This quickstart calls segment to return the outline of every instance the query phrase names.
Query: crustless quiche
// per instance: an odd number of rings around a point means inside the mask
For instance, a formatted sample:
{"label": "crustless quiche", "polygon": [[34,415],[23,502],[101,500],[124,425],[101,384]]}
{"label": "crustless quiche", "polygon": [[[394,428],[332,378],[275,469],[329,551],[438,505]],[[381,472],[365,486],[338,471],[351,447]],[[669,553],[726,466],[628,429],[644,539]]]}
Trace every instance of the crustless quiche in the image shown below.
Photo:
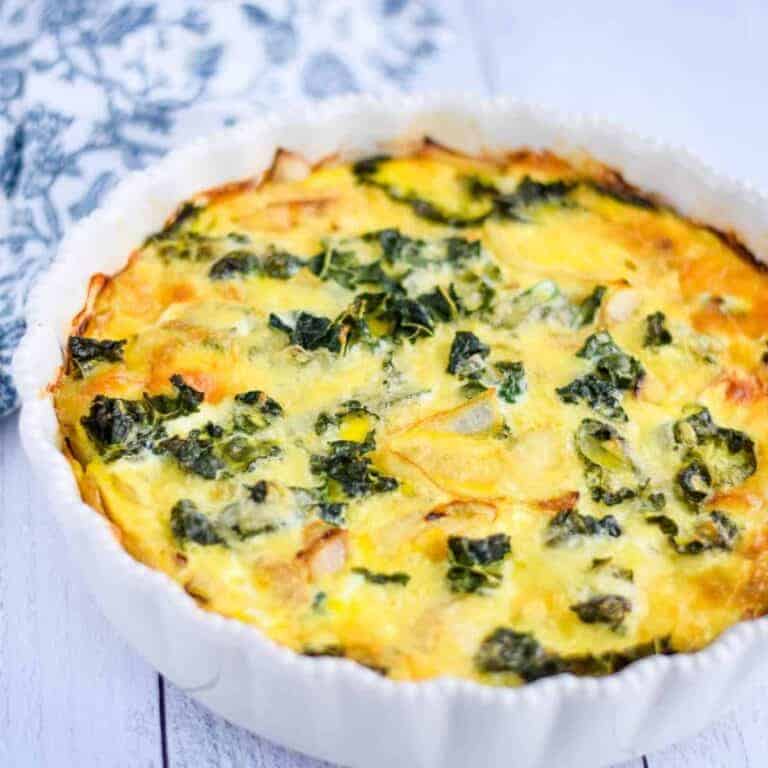
{"label": "crustless quiche", "polygon": [[66,451],[85,500],[107,516],[128,552],[179,582],[204,608],[253,624],[269,637],[303,654],[343,656],[399,680],[449,675],[509,686],[561,672],[608,674],[645,655],[696,650],[739,620],[768,610],[768,527],[765,437],[768,420],[768,276],[735,238],[684,218],[593,160],[526,151],[474,159],[427,142],[401,156],[373,156],[349,164],[333,158],[311,168],[298,157],[281,152],[265,177],[198,194],[137,249],[119,274],[93,276],[86,306],[74,322],[65,366],[52,388]]}

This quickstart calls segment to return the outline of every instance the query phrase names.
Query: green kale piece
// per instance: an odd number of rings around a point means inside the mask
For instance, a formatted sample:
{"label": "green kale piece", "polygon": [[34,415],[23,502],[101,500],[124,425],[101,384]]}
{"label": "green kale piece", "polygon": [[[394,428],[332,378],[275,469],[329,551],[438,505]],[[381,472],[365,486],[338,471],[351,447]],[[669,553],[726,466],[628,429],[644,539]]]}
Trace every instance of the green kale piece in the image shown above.
{"label": "green kale piece", "polygon": [[462,309],[460,300],[452,283],[447,290],[441,286],[437,286],[430,292],[419,295],[417,298],[418,303],[427,310],[431,319],[435,322],[449,322],[456,319],[459,315]]}
{"label": "green kale piece", "polygon": [[466,566],[485,566],[502,561],[511,551],[509,535],[498,533],[482,538],[473,538],[458,536],[451,536],[448,540],[448,545],[452,561],[459,565]]}
{"label": "green kale piece", "polygon": [[263,504],[266,500],[268,494],[269,488],[268,482],[263,479],[251,486],[246,486],[249,498],[256,504]]}
{"label": "green kale piece", "polygon": [[481,342],[474,333],[465,331],[457,331],[454,337],[450,351],[447,372],[460,377],[470,377],[482,370],[484,366],[484,360],[490,352],[490,347]]}
{"label": "green kale piece", "polygon": [[404,338],[411,340],[424,336],[431,336],[434,332],[434,326],[427,308],[415,300],[399,296],[390,297],[383,315],[392,321],[391,335],[395,338]]}
{"label": "green kale piece", "polygon": [[696,458],[692,458],[680,468],[676,476],[676,480],[680,494],[686,502],[695,507],[707,501],[713,493],[713,484],[711,475],[706,465]]}
{"label": "green kale piece", "polygon": [[619,421],[627,421],[627,416],[620,402],[620,391],[636,389],[645,372],[638,360],[622,351],[615,343],[608,331],[599,331],[589,336],[580,350],[576,353],[578,357],[592,361],[594,370],[564,386],[555,390],[563,401],[570,404],[585,403],[602,416]]}
{"label": "green kale piece", "polygon": [[493,212],[493,205],[490,201],[487,208],[476,215],[468,215],[460,211],[449,211],[428,200],[421,198],[414,193],[405,191],[394,185],[382,181],[378,178],[378,174],[384,164],[389,161],[390,157],[383,155],[376,155],[368,158],[364,158],[355,163],[352,170],[359,183],[375,187],[384,192],[391,200],[410,206],[415,215],[432,222],[456,228],[460,228],[479,225]]}
{"label": "green kale piece", "polygon": [[204,208],[191,202],[185,202],[180,207],[172,218],[165,226],[162,230],[148,237],[144,244],[171,239],[178,236],[185,230],[187,226],[193,222]]}
{"label": "green kale piece", "polygon": [[666,326],[666,317],[663,312],[658,311],[647,316],[645,320],[646,326],[643,347],[658,347],[671,344],[673,340],[670,332]]}
{"label": "green kale piece", "polygon": [[609,355],[621,354],[622,350],[615,343],[608,331],[602,330],[589,335],[583,345],[576,354],[577,357],[589,360],[598,360],[603,357]]}
{"label": "green kale piece", "polygon": [[100,394],[95,397],[91,404],[89,413],[81,418],[81,423],[100,454],[108,462],[127,456],[134,455],[151,446],[155,440],[163,434],[163,427],[155,421],[154,413],[145,401],[136,401],[109,397]]}
{"label": "green kale piece", "polygon": [[677,475],[677,481],[682,498],[694,507],[706,502],[715,490],[740,485],[757,470],[757,460],[754,442],[746,433],[717,425],[713,420],[707,408],[696,406],[688,410],[688,415],[674,423],[673,433],[676,444],[684,450],[683,465]]}
{"label": "green kale piece", "polygon": [[186,384],[180,374],[173,374],[170,381],[176,391],[174,396],[162,394],[152,396],[144,395],[145,399],[160,419],[167,420],[188,415],[197,411],[204,398],[204,393]]}
{"label": "green kale piece", "polygon": [[321,412],[315,421],[314,430],[318,436],[323,435],[330,427],[339,427],[347,417],[369,416],[377,420],[380,419],[378,415],[369,409],[358,400],[352,399],[341,403],[339,407],[332,416],[326,412]]}
{"label": "green kale piece", "polygon": [[474,658],[475,665],[481,673],[515,673],[527,682],[566,672],[581,676],[607,675],[620,670],[635,661],[656,654],[670,655],[675,653],[668,636],[656,638],[651,641],[596,655],[589,654],[562,656],[546,650],[532,634],[499,627],[484,638]]}
{"label": "green kale piece", "polygon": [[236,434],[221,441],[218,447],[218,453],[230,472],[235,474],[249,471],[259,462],[280,456],[282,452],[280,445],[271,440],[252,440],[240,434]]}
{"label": "green kale piece", "polygon": [[197,429],[192,429],[186,437],[174,436],[160,442],[155,449],[159,454],[167,454],[173,456],[183,470],[200,476],[206,479],[215,479],[225,467],[225,463],[215,452],[216,443],[214,438]]}
{"label": "green kale piece", "polygon": [[468,261],[476,259],[480,257],[482,251],[481,240],[472,241],[459,237],[450,237],[445,240],[446,250],[446,261],[455,266],[462,265]]}
{"label": "green kale piece", "polygon": [[573,307],[573,326],[576,328],[581,328],[592,323],[595,318],[607,290],[605,286],[597,285],[593,291],[580,302]]}
{"label": "green kale piece", "polygon": [[607,515],[601,518],[581,514],[574,509],[560,511],[547,524],[545,535],[545,542],[547,546],[554,547],[569,543],[583,536],[606,536],[615,538],[621,536],[622,530],[614,515]]}
{"label": "green kale piece", "polygon": [[427,263],[422,254],[425,244],[423,240],[411,238],[394,228],[389,228],[366,233],[362,237],[364,242],[376,242],[380,246],[383,259],[389,264],[394,264],[398,262],[403,262],[415,266],[423,266]]}
{"label": "green kale piece", "polygon": [[718,510],[712,510],[703,520],[697,521],[694,527],[694,536],[686,541],[679,541],[679,527],[675,521],[664,515],[656,515],[646,516],[646,522],[658,526],[662,533],[666,535],[670,544],[677,553],[683,555],[696,555],[706,551],[716,550],[731,551],[739,533],[738,526],[724,513]]}
{"label": "green kale piece", "polygon": [[576,444],[577,452],[585,467],[585,477],[593,499],[609,506],[615,505],[639,495],[647,485],[647,481],[627,455],[623,438],[612,426],[593,419],[583,419],[576,433]]}
{"label": "green kale piece", "polygon": [[300,310],[296,315],[291,325],[272,312],[269,317],[269,326],[284,333],[288,334],[290,343],[310,351],[325,348],[333,352],[341,351],[341,345],[336,327],[328,317],[316,316]]}
{"label": "green kale piece", "polygon": [[326,494],[333,497],[342,492],[347,497],[357,497],[375,493],[391,492],[398,487],[397,479],[383,475],[372,467],[370,458],[366,455],[375,449],[375,440],[371,431],[362,442],[342,440],[332,441],[329,445],[329,453],[325,455],[313,454],[310,459],[310,468],[313,474],[324,477]]}
{"label": "green kale piece", "polygon": [[500,626],[484,638],[474,658],[474,662],[479,671],[487,673],[512,672],[520,676],[524,681],[529,682],[565,671],[560,658],[546,651],[532,634],[519,632]]}
{"label": "green kale piece", "polygon": [[500,565],[511,552],[509,535],[499,533],[483,538],[472,538],[456,536],[449,537],[448,542],[450,568],[445,575],[452,592],[470,594],[486,588],[497,588],[501,582]]}
{"label": "green kale piece", "polygon": [[118,340],[98,339],[79,336],[69,336],[68,344],[69,359],[73,368],[73,374],[75,378],[81,378],[89,373],[97,362],[119,362],[123,360],[123,352],[127,339]]}
{"label": "green kale piece", "polygon": [[191,542],[204,546],[223,544],[224,540],[219,536],[212,521],[200,511],[195,503],[188,499],[181,499],[172,508],[170,517],[171,523],[171,530],[175,539],[180,543]]}
{"label": "green kale piece", "polygon": [[300,258],[286,251],[274,248],[270,248],[261,260],[260,267],[260,271],[264,276],[276,279],[285,280],[290,278],[296,274],[304,265],[304,261]]}
{"label": "green kale piece", "polygon": [[551,203],[563,204],[574,187],[573,184],[562,181],[542,182],[534,180],[529,176],[525,176],[512,193],[498,193],[494,199],[495,212],[499,217],[516,221],[525,221],[523,214],[525,210],[534,206]]}
{"label": "green kale piece", "polygon": [[171,382],[176,390],[176,396],[162,395],[149,396],[145,393],[141,400],[130,400],[97,395],[91,403],[89,413],[81,418],[81,424],[101,455],[108,461],[135,454],[146,448],[152,448],[165,434],[162,422],[195,412],[204,398],[204,394],[185,384],[181,376],[177,374],[171,377]]}
{"label": "green kale piece", "polygon": [[323,521],[334,526],[341,527],[346,524],[346,504],[339,502],[321,502],[317,504],[317,514]]}
{"label": "green kale piece", "polygon": [[283,414],[282,406],[275,400],[260,390],[252,390],[235,395],[233,413],[233,430],[251,434],[269,426],[276,418],[280,418]]}
{"label": "green kale piece", "polygon": [[498,393],[500,398],[508,403],[513,404],[519,401],[527,390],[527,385],[523,363],[519,361],[513,362],[500,361],[494,364],[496,371],[503,377],[498,387]]}
{"label": "green kale piece", "polygon": [[591,373],[575,379],[567,385],[556,389],[558,396],[566,403],[570,404],[585,403],[598,414],[604,417],[623,422],[627,421],[627,416],[621,404],[617,391],[612,384],[595,374]]}
{"label": "green kale piece", "polygon": [[614,631],[620,627],[626,616],[632,609],[632,604],[628,599],[620,595],[608,594],[593,597],[585,601],[570,606],[571,610],[576,613],[582,622],[588,624],[600,623],[609,625]]}
{"label": "green kale piece", "polygon": [[260,262],[257,255],[248,251],[232,251],[219,259],[210,267],[209,276],[212,280],[223,280],[255,273],[259,272]]}
{"label": "green kale piece", "polygon": [[351,571],[364,577],[366,581],[373,584],[380,585],[395,584],[405,586],[409,583],[410,577],[407,573],[401,572],[384,573],[380,572],[374,572],[364,567],[353,567]]}

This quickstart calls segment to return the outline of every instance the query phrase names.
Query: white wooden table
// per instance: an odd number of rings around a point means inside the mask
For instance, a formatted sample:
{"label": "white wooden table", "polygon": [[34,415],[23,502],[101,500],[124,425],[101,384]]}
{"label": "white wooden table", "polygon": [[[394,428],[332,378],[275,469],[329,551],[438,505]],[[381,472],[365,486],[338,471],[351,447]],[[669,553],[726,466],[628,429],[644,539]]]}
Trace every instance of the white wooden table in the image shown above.
{"label": "white wooden table", "polygon": [[[594,111],[695,151],[712,165],[768,189],[768,152],[766,148],[768,113],[768,7],[764,0],[723,1],[707,0],[645,0],[641,3],[539,0],[532,4],[491,0],[451,0],[441,5],[454,37],[421,75],[418,87],[466,90],[487,95],[502,93],[566,109]],[[224,722],[164,681],[118,637],[95,608],[67,554],[20,450],[16,416],[0,420],[0,767],[206,767],[309,768],[317,762],[286,751]],[[755,680],[754,694],[729,715],[689,741],[627,764],[621,768],[762,768],[768,765],[768,710],[766,681]]]}

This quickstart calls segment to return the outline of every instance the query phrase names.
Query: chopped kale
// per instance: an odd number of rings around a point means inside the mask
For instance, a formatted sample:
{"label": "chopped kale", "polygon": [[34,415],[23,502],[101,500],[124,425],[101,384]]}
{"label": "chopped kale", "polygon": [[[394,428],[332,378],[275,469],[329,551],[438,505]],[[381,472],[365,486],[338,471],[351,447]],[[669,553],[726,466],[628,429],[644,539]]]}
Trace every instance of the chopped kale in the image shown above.
{"label": "chopped kale", "polygon": [[292,326],[273,312],[269,317],[269,323],[270,327],[288,334],[290,343],[310,351],[325,348],[333,352],[339,352],[341,347],[338,335],[335,331],[333,322],[327,317],[317,316],[301,311],[295,317]]}
{"label": "chopped kale", "polygon": [[646,328],[643,345],[645,347],[658,347],[668,345],[672,343],[672,336],[666,325],[666,317],[662,312],[658,311],[646,317]]}
{"label": "chopped kale", "polygon": [[467,194],[469,203],[474,202],[475,207],[472,213],[463,210],[457,211],[450,211],[443,208],[433,202],[422,198],[413,192],[408,191],[380,179],[379,174],[383,167],[391,158],[383,155],[376,155],[369,158],[365,158],[353,164],[353,172],[359,183],[375,187],[384,192],[391,200],[410,206],[414,214],[431,222],[458,228],[480,225],[493,211],[493,204],[490,200],[487,205],[478,205],[476,198]]}
{"label": "chopped kale", "polygon": [[679,527],[675,521],[665,515],[658,515],[646,516],[646,522],[658,526],[662,533],[666,535],[671,546],[680,555],[696,555],[706,551],[716,550],[731,551],[739,533],[738,526],[724,513],[715,509],[703,519],[696,522],[694,526],[694,536],[686,541],[679,541]]}
{"label": "chopped kale", "polygon": [[592,334],[586,339],[583,345],[576,354],[577,357],[583,358],[589,360],[598,360],[607,355],[622,354],[621,350],[614,342],[609,332],[603,330]]}
{"label": "chopped kale", "polygon": [[618,629],[626,616],[632,609],[632,604],[628,599],[620,595],[609,594],[596,596],[586,601],[575,604],[570,607],[583,623],[592,624],[596,623],[607,624],[614,630]]}
{"label": "chopped kale", "polygon": [[376,449],[372,431],[363,442],[340,440],[331,442],[329,446],[330,450],[327,455],[311,455],[310,468],[313,474],[324,477],[327,491],[331,496],[341,493],[347,497],[357,497],[375,493],[394,491],[398,486],[397,479],[383,475],[372,467],[370,458],[366,455]]}
{"label": "chopped kale", "polygon": [[446,261],[455,266],[461,265],[468,261],[479,258],[482,248],[480,240],[472,241],[458,237],[451,237],[446,239]]}
{"label": "chopped kale", "polygon": [[321,412],[315,421],[314,430],[318,436],[325,434],[330,427],[340,427],[348,417],[353,417],[367,416],[377,420],[379,416],[370,410],[359,401],[353,399],[341,403],[339,407],[333,415],[326,412]]}
{"label": "chopped kale", "polygon": [[435,322],[449,322],[457,318],[461,310],[461,306],[459,298],[456,294],[452,284],[447,290],[441,286],[437,286],[433,291],[419,295],[417,298],[418,303],[427,310],[431,319]]}
{"label": "chopped kale", "polygon": [[499,193],[494,200],[495,212],[499,217],[519,221],[524,220],[523,214],[526,208],[549,203],[563,203],[573,188],[573,184],[562,181],[542,182],[534,180],[529,176],[525,176],[512,193]]}
{"label": "chopped kale", "polygon": [[303,260],[296,256],[285,251],[271,248],[267,252],[261,259],[260,270],[264,276],[276,279],[285,280],[295,275],[304,264]]}
{"label": "chopped kale", "polygon": [[89,373],[97,362],[119,362],[123,360],[123,353],[126,340],[95,339],[81,336],[69,336],[68,343],[69,358],[73,367],[73,373],[76,378],[81,378]]}
{"label": "chopped kale", "polygon": [[738,526],[724,513],[714,509],[705,519],[698,522],[695,526],[695,537],[685,542],[680,542],[672,535],[670,542],[679,554],[698,554],[705,551],[714,550],[731,551],[739,533]]}
{"label": "chopped kale", "polygon": [[706,465],[701,461],[694,458],[687,462],[678,472],[676,476],[676,481],[681,495],[684,500],[695,507],[705,502],[713,493],[712,477]]}
{"label": "chopped kale", "polygon": [[622,669],[634,661],[656,654],[670,655],[675,652],[668,637],[657,638],[645,643],[605,652],[599,655],[591,654],[561,656],[544,649],[532,634],[520,632],[500,626],[489,634],[482,642],[474,658],[475,665],[481,673],[515,673],[527,682],[565,672],[577,675],[607,675]]}
{"label": "chopped kale", "polygon": [[174,436],[160,442],[156,448],[158,453],[171,455],[175,458],[181,468],[188,472],[198,475],[206,479],[215,479],[225,467],[225,463],[215,452],[215,440],[194,428],[186,437]]}
{"label": "chopped kale", "polygon": [[638,360],[622,351],[615,343],[607,331],[599,331],[589,336],[580,350],[576,353],[578,357],[592,361],[594,370],[564,386],[555,390],[563,401],[570,404],[585,403],[602,416],[619,421],[627,421],[627,416],[620,402],[620,392],[624,390],[635,390],[645,373]]}
{"label": "chopped kale", "polygon": [[515,631],[507,628],[499,627],[484,638],[473,660],[479,671],[487,673],[510,672],[517,674],[525,681],[529,682],[564,671],[561,660],[556,656],[546,651],[532,634]]}
{"label": "chopped kale", "polygon": [[627,421],[627,416],[622,406],[616,389],[607,381],[595,374],[590,373],[575,379],[567,385],[557,388],[556,392],[563,402],[570,404],[577,404],[582,401],[601,416],[618,421]]}
{"label": "chopped kale", "polygon": [[410,577],[407,573],[401,572],[384,573],[380,572],[374,572],[364,567],[352,567],[352,572],[363,576],[366,581],[373,584],[380,585],[395,584],[405,586],[409,583]]}
{"label": "chopped kale", "polygon": [[451,536],[448,540],[448,545],[452,561],[462,566],[486,566],[503,560],[511,551],[509,535],[498,533],[484,538],[471,538],[459,536]]}
{"label": "chopped kale", "polygon": [[696,406],[687,416],[677,421],[673,428],[674,441],[685,450],[683,465],[676,478],[683,498],[694,506],[703,503],[710,498],[712,492],[721,488],[739,485],[756,471],[757,461],[754,443],[746,433],[715,424],[708,409]]}
{"label": "chopped kale", "polygon": [[622,530],[614,515],[607,515],[601,518],[581,514],[575,509],[559,511],[547,524],[545,535],[546,545],[554,547],[569,543],[584,536],[592,537],[599,536],[606,536],[615,538],[621,536]]}
{"label": "chopped kale", "polygon": [[448,543],[450,567],[446,575],[451,591],[459,593],[474,593],[481,589],[497,587],[501,581],[500,564],[511,552],[509,535],[498,533],[487,537],[474,539],[466,537],[454,536],[449,537]]}
{"label": "chopped kale", "polygon": [[403,337],[410,340],[423,336],[431,336],[435,330],[428,310],[416,300],[396,296],[390,299],[385,315],[392,321],[391,335],[395,338]]}
{"label": "chopped kale", "polygon": [[392,264],[401,261],[416,266],[422,266],[425,262],[421,254],[426,242],[419,239],[415,239],[403,234],[398,229],[390,228],[366,233],[361,238],[366,242],[375,242],[379,244],[383,258],[387,263]]}
{"label": "chopped kale", "polygon": [[136,401],[97,395],[91,403],[89,413],[81,418],[81,423],[89,437],[106,461],[112,461],[125,456],[135,455],[145,448],[150,447],[155,439],[163,434],[163,427],[155,421],[154,414],[146,401]]}
{"label": "chopped kale", "polygon": [[346,522],[346,504],[338,502],[321,502],[317,504],[317,512],[319,517],[325,522],[338,527],[344,526]]}
{"label": "chopped kale", "polygon": [[280,404],[261,390],[252,390],[235,395],[232,412],[231,431],[251,435],[266,428],[276,419],[283,415],[283,410]]}
{"label": "chopped kale", "polygon": [[523,363],[519,361],[515,362],[509,362],[500,361],[493,365],[502,377],[501,382],[498,387],[498,393],[500,398],[508,403],[513,404],[517,402],[525,393],[527,389],[527,385]]}
{"label": "chopped kale", "polygon": [[598,359],[595,364],[595,371],[598,376],[618,390],[634,390],[645,372],[637,359],[622,352],[615,354],[608,354]]}
{"label": "chopped kale", "polygon": [[218,448],[218,453],[229,471],[236,474],[249,471],[259,462],[277,457],[282,454],[282,449],[276,442],[269,440],[258,440],[254,441],[240,434],[236,434],[231,437],[222,440]]}
{"label": "chopped kale", "polygon": [[260,265],[258,257],[253,253],[246,251],[232,251],[215,262],[211,267],[209,271],[209,277],[213,280],[223,280],[255,273],[258,272]]}
{"label": "chopped kale", "polygon": [[594,320],[607,290],[605,286],[597,285],[592,292],[580,302],[574,306],[573,319],[573,325],[577,328],[581,328],[592,323]]}
{"label": "chopped kale", "polygon": [[353,174],[358,177],[364,177],[373,175],[380,169],[381,165],[391,159],[390,155],[380,154],[363,158],[355,162],[352,168]]}
{"label": "chopped kale", "polygon": [[490,348],[479,340],[475,334],[467,331],[457,331],[450,350],[447,372],[460,377],[470,377],[484,367],[484,360],[490,352]]}
{"label": "chopped kale", "polygon": [[266,500],[269,488],[267,481],[264,480],[260,480],[252,486],[246,486],[249,497],[255,504],[263,504]]}
{"label": "chopped kale", "polygon": [[162,394],[151,396],[145,395],[145,398],[159,417],[166,420],[188,415],[197,411],[204,398],[204,393],[186,384],[180,374],[174,374],[170,380],[176,392],[174,396]]}
{"label": "chopped kale", "polygon": [[576,433],[576,444],[577,452],[585,466],[585,476],[594,500],[610,506],[638,496],[647,485],[647,481],[631,461],[626,452],[623,439],[612,426],[593,419],[583,419]]}
{"label": "chopped kale", "polygon": [[171,530],[174,537],[179,543],[192,542],[204,546],[220,544],[225,543],[219,535],[210,519],[198,509],[193,501],[186,499],[180,499],[171,510]]}
{"label": "chopped kale", "polygon": [[149,396],[145,393],[141,400],[129,400],[97,395],[93,400],[88,414],[81,419],[81,423],[100,454],[108,461],[139,453],[143,449],[153,447],[157,440],[162,439],[165,434],[162,422],[197,411],[204,394],[185,384],[181,376],[175,374],[170,380],[176,390],[176,396],[162,395]]}
{"label": "chopped kale", "polygon": [[180,234],[188,224],[192,223],[204,208],[191,202],[186,202],[181,205],[172,218],[161,231],[149,237],[146,242],[148,243],[163,239],[168,239]]}

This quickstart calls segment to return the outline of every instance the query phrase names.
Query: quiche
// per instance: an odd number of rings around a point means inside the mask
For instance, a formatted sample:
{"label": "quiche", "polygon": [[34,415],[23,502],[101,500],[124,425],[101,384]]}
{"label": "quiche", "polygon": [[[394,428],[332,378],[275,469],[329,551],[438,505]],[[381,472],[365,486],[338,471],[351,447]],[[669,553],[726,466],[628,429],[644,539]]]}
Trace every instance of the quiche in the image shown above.
{"label": "quiche", "polygon": [[252,624],[274,641],[305,655],[345,657],[397,680],[453,676],[499,685],[516,685],[553,674],[604,675],[647,655],[695,651],[736,622],[768,611],[768,474],[764,443],[768,421],[768,274],[736,237],[688,219],[593,159],[526,150],[468,157],[426,140],[393,154],[348,161],[335,156],[312,166],[296,155],[281,151],[267,174],[195,195],[134,251],[119,274],[92,276],[85,307],[73,321],[63,368],[51,387],[66,453],[85,501],[107,517],[128,553],[177,581],[205,609]]}

